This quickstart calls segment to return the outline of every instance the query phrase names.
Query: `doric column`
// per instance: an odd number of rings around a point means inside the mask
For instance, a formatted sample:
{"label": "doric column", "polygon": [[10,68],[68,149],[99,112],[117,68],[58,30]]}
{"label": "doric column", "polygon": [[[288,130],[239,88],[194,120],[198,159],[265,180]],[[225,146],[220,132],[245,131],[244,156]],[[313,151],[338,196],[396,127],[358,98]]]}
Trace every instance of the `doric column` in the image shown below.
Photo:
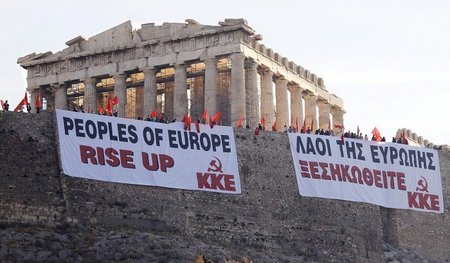
{"label": "doric column", "polygon": [[266,126],[267,131],[272,126],[274,119],[274,112],[273,95],[273,91],[272,87],[273,83],[273,72],[267,69],[265,69],[261,71],[261,113],[262,117],[264,117],[266,125]]}
{"label": "doric column", "polygon": [[257,127],[259,122],[259,102],[258,98],[257,75],[257,68],[258,64],[252,59],[246,59],[244,63],[245,65],[245,80],[246,102],[246,108],[247,124],[252,128]]}
{"label": "doric column", "polygon": [[330,114],[331,104],[324,100],[318,101],[318,104],[317,104],[319,112],[319,128],[324,130],[328,130],[329,123],[331,128]]}
{"label": "doric column", "polygon": [[298,124],[298,128],[299,130],[302,128],[303,124],[303,102],[302,95],[303,89],[301,88],[297,85],[294,85],[290,87],[291,100],[291,114],[292,118],[290,122]]}
{"label": "doric column", "polygon": [[205,103],[204,107],[207,111],[209,115],[215,114],[217,111],[217,94],[218,90],[217,79],[217,61],[215,57],[210,58],[206,58],[204,62],[205,64],[205,84],[204,82],[205,88]]}
{"label": "doric column", "polygon": [[345,111],[340,108],[336,107],[331,107],[331,112],[333,120],[333,127],[334,131],[337,135],[341,135],[343,131],[343,128],[336,128],[335,125],[337,125],[343,127],[344,127],[344,121],[343,116],[345,113]]}
{"label": "doric column", "polygon": [[[166,83],[165,87],[164,104],[164,114],[166,118],[170,121],[172,121],[174,118],[174,111],[173,113],[174,107],[174,87],[173,83]],[[183,119],[179,120],[177,121],[183,121],[181,120]]]}
{"label": "doric column", "polygon": [[84,80],[85,88],[84,101],[83,108],[85,112],[90,112],[97,111],[97,100],[96,83],[96,79],[94,78],[88,77]]}
{"label": "doric column", "polygon": [[180,63],[175,65],[175,71],[174,102],[173,106],[174,108],[174,118],[178,121],[182,121],[185,115],[187,114],[188,110],[187,95],[186,68],[185,64]]}
{"label": "doric column", "polygon": [[[304,95],[305,103],[305,112],[306,128],[308,128],[309,127],[312,133],[318,128],[317,123],[317,117],[316,108],[317,96],[313,94],[309,94],[305,96]],[[310,127],[312,123],[313,127]]]}
{"label": "doric column", "polygon": [[[34,88],[28,88],[28,92],[30,93],[30,99],[31,113],[36,113],[36,102],[38,95],[40,91],[40,89],[38,88],[32,89]],[[42,106],[42,102],[41,100],[41,104]]]}
{"label": "doric column", "polygon": [[143,119],[147,118],[147,117],[150,113],[152,111],[157,109],[157,85],[156,80],[155,69],[151,68],[146,68],[143,70],[144,76],[144,98],[143,105],[144,103],[143,112]]}
{"label": "doric column", "polygon": [[234,53],[230,55],[231,63],[231,122],[231,126],[236,127],[240,116],[242,116],[242,126],[245,127],[246,125],[246,118],[245,87],[245,83],[244,60],[244,55],[241,53]]}
{"label": "doric column", "polygon": [[283,77],[278,77],[275,82],[276,86],[276,121],[277,131],[283,131],[284,125],[288,126],[290,125],[289,121],[288,94],[287,87],[288,81]]}
{"label": "doric column", "polygon": [[58,109],[67,110],[67,85],[63,83],[55,86],[56,90],[55,91],[55,109]]}
{"label": "doric column", "polygon": [[117,109],[118,113],[118,117],[126,117],[127,93],[126,95],[126,76],[123,72],[113,76],[114,82],[114,93],[116,97],[117,95],[118,101]]}

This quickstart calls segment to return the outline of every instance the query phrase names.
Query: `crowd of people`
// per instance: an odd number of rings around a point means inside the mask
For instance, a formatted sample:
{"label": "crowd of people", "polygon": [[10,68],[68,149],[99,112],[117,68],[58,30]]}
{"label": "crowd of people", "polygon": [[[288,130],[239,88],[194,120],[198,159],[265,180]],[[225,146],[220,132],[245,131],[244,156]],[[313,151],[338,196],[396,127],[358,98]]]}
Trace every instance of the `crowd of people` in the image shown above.
{"label": "crowd of people", "polygon": [[[158,115],[150,114],[144,119],[141,117],[136,118],[139,120],[143,120],[151,122],[166,123],[176,122],[178,120],[174,119],[171,121],[164,117],[163,112]],[[310,127],[302,127],[301,129],[291,126],[284,125],[283,132],[289,133],[296,132],[307,134],[312,134],[312,131]],[[349,138],[365,140],[370,140],[367,134],[364,135],[358,131],[357,133],[349,131],[344,132],[341,137],[345,138]],[[314,132],[315,135],[336,136],[335,132],[331,129],[316,129]],[[404,135],[399,137],[392,137],[392,142],[402,144],[408,144],[408,141]],[[100,111],[96,114],[117,117],[118,113],[117,111],[109,112],[104,111]],[[4,111],[9,111],[9,104],[7,99],[5,102],[1,101],[1,106]],[[259,135],[260,130],[261,131],[266,129],[260,122],[255,130],[255,135]],[[371,139],[373,141],[379,141],[384,142],[386,141],[385,137],[380,137],[381,139],[377,140],[377,136],[374,134]],[[29,114],[31,111],[31,107],[30,103],[26,103],[26,109]],[[84,112],[81,106],[79,109],[74,108],[71,110],[78,112]],[[203,120],[197,119],[197,123],[206,124],[206,120],[202,119]],[[272,127],[272,131],[277,131],[275,123]],[[36,107],[36,112],[39,113],[40,111],[40,107]],[[250,129],[251,127],[247,124],[245,128]],[[23,108],[18,111],[21,112]]]}
{"label": "crowd of people", "polygon": [[[348,138],[365,140],[369,140],[369,136],[366,134],[363,136],[358,127],[358,131],[357,133],[349,131],[345,131],[341,136],[343,138]],[[304,127],[299,130],[294,127],[290,126],[284,125],[283,132],[290,133],[295,133],[297,132],[305,134],[312,134],[310,127],[304,128]],[[333,136],[337,136],[334,130],[330,129],[316,129],[314,132],[315,135]],[[392,142],[402,144],[409,145],[408,141],[403,133],[403,135],[399,137],[392,137]],[[260,122],[255,130],[255,135],[259,135],[259,132],[266,129]],[[377,135],[373,134],[370,140],[377,141],[386,142],[386,138],[379,135],[381,139],[377,139]],[[277,131],[275,125],[272,127],[272,131]]]}

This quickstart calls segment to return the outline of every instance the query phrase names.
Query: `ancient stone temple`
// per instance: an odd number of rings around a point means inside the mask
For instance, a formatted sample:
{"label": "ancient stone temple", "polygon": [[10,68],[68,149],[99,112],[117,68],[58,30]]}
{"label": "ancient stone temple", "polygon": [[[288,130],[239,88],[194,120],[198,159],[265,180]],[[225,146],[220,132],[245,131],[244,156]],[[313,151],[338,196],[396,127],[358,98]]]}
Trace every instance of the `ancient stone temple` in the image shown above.
{"label": "ancient stone temple", "polygon": [[252,128],[257,126],[263,116],[269,128],[276,121],[277,131],[296,123],[327,129],[329,124],[343,125],[343,116],[344,112],[342,99],[326,90],[323,79],[319,77],[260,43],[262,36],[256,33],[244,19],[227,19],[216,26],[200,24],[194,20],[187,19],[185,23],[164,23],[160,26],[150,23],[141,25],[140,29],[133,29],[131,22],[126,22],[87,39],[79,36],[66,42],[67,48],[57,52],[33,53],[18,59],[18,64],[28,70],[27,81],[33,108],[38,92],[46,100],[48,109],[83,109],[87,112],[96,112],[99,106],[105,107],[108,99],[117,96],[119,102],[115,107],[119,117],[135,118],[148,116],[151,111],[156,110],[163,113],[168,120],[181,120],[185,114],[190,113],[193,118],[201,118],[202,112],[206,109],[208,113],[222,112],[222,124],[236,126],[240,118],[244,127],[248,124]]}

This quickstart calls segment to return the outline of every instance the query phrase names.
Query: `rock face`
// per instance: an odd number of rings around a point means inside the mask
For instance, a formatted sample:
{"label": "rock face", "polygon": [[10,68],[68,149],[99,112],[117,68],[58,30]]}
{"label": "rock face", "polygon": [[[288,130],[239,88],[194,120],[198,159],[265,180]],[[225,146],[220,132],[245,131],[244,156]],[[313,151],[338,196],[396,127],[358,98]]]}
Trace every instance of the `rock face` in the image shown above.
{"label": "rock face", "polygon": [[[233,195],[111,183],[73,178],[60,174],[54,127],[54,117],[52,113],[32,114],[1,113],[0,118],[0,224],[0,258],[8,260],[76,261],[136,261],[191,262],[198,260],[220,262],[231,260],[262,262],[381,262],[383,258],[401,261],[401,257],[391,256],[392,250],[383,245],[383,239],[397,242],[406,247],[417,249],[422,241],[412,235],[408,239],[396,233],[386,233],[385,228],[398,230],[397,215],[382,212],[378,206],[341,201],[299,197],[287,136],[281,133],[262,132],[255,139],[250,130],[236,129],[236,140],[241,181],[243,191],[241,195]],[[449,259],[447,245],[439,243],[436,252],[437,260]],[[448,166],[449,152],[441,153],[442,177],[448,176]],[[434,221],[425,218],[423,224],[434,225]],[[443,218],[439,224],[448,225],[448,219]],[[415,216],[421,213],[409,212]],[[390,216],[394,222],[386,220]]]}

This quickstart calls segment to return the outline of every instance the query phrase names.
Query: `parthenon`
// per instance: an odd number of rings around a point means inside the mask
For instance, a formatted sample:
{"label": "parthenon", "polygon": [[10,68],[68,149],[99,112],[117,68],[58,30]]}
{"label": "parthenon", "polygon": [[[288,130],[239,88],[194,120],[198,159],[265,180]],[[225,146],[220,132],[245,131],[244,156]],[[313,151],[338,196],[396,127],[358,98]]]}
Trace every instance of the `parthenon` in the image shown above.
{"label": "parthenon", "polygon": [[327,91],[323,79],[261,44],[262,36],[256,33],[244,19],[227,19],[219,22],[217,26],[199,24],[196,20],[188,19],[183,23],[163,23],[160,27],[152,23],[144,24],[138,29],[133,29],[130,20],[87,39],[79,36],[66,42],[67,48],[57,52],[33,53],[18,59],[17,63],[27,70],[27,89],[31,94],[32,111],[35,111],[35,101],[39,92],[46,101],[48,109],[70,109],[83,108],[85,112],[96,112],[99,105],[105,107],[107,98],[117,96],[118,102],[116,109],[119,117],[136,118],[146,118],[151,111],[156,110],[164,113],[165,118],[180,120],[188,113],[199,119],[205,109],[210,114],[221,111],[223,125],[237,126],[238,120],[242,120],[242,126],[256,127],[263,116],[268,126],[276,122],[277,130],[282,130],[284,126],[296,123],[309,125],[313,123],[316,128],[328,129],[330,123],[343,126],[343,100]]}

